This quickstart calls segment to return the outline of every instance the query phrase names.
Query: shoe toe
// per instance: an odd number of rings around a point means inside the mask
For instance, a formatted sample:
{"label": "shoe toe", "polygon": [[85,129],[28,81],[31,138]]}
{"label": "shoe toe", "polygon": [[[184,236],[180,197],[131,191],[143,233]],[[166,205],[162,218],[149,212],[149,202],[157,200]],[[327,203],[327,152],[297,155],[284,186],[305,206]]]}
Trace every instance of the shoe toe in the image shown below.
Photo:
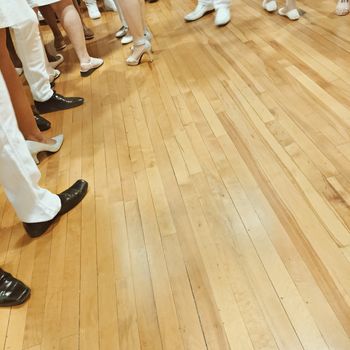
{"label": "shoe toe", "polygon": [[62,206],[60,211],[58,215],[62,215],[66,213],[72,209],[78,204],[80,203],[87,193],[88,187],[88,183],[84,180],[79,180],[70,187],[70,188],[58,195],[61,201]]}
{"label": "shoe toe", "polygon": [[218,9],[216,14],[215,21],[216,26],[223,26],[229,23],[231,19],[230,9],[224,8],[220,8],[222,9]]}

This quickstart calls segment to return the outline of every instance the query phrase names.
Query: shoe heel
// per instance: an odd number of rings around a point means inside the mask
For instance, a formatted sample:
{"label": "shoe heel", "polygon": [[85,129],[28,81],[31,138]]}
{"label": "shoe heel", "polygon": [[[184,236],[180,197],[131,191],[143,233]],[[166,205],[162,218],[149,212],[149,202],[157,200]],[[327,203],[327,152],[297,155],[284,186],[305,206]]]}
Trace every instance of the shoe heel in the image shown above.
{"label": "shoe heel", "polygon": [[39,163],[38,156],[37,155],[39,154],[36,153],[37,154],[32,153],[34,154],[31,154],[33,159],[38,166]]}

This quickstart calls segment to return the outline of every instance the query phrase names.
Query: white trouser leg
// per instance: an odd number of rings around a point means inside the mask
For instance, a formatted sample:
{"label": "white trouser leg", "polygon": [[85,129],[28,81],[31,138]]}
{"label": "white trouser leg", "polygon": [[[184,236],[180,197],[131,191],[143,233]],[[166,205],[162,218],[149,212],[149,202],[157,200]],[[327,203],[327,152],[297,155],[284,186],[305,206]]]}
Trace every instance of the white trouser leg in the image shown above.
{"label": "white trouser leg", "polygon": [[29,20],[23,23],[11,27],[13,35],[13,39],[16,51],[22,63],[25,76],[30,87],[33,98],[35,101],[42,102],[47,101],[53,95],[53,91],[50,85],[48,72],[46,71],[45,58],[46,54],[40,36],[37,18],[33,10],[33,17]]}
{"label": "white trouser leg", "polygon": [[85,0],[83,1],[87,4],[91,4],[91,5],[95,4],[97,7],[97,0]]}
{"label": "white trouser leg", "polygon": [[61,207],[61,203],[58,196],[40,187],[38,183],[41,175],[31,156],[24,139],[18,128],[15,115],[7,89],[0,71],[0,182],[3,186],[6,194],[15,209],[17,215],[22,222],[30,223],[47,221],[55,217]]}
{"label": "white trouser leg", "polygon": [[215,9],[222,8],[229,8],[231,5],[231,0],[213,0],[214,7]]}
{"label": "white trouser leg", "polygon": [[198,0],[198,4],[209,5],[213,4],[213,0]]}
{"label": "white trouser leg", "polygon": [[118,0],[114,0],[114,2],[116,6],[119,17],[123,26],[127,28],[128,28],[128,25],[125,19],[121,8],[120,7]]}

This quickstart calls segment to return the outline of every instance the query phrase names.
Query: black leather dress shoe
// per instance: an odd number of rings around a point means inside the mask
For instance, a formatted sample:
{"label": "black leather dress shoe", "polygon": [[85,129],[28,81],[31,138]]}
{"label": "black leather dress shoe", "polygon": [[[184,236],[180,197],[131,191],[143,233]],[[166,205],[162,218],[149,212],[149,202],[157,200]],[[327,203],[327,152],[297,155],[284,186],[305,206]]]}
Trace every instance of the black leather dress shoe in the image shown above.
{"label": "black leather dress shoe", "polygon": [[25,302],[29,298],[30,294],[30,290],[24,283],[20,281],[15,278],[10,274],[1,269],[0,270],[0,307],[7,307],[19,305]]}
{"label": "black leather dress shoe", "polygon": [[81,105],[84,103],[84,99],[80,97],[65,97],[55,92],[54,93],[50,99],[44,102],[41,102],[35,101],[35,105],[39,113],[44,113],[42,114],[73,108]]}
{"label": "black leather dress shoe", "polygon": [[36,122],[37,125],[40,131],[45,131],[51,128],[51,123],[46,119],[41,116],[42,115],[36,114],[38,115],[34,115]]}
{"label": "black leather dress shoe", "polygon": [[61,201],[61,208],[57,215],[52,219],[48,221],[36,223],[23,223],[25,229],[29,236],[33,238],[38,237],[45,233],[54,222],[57,218],[66,213],[72,209],[78,204],[82,201],[86,194],[88,189],[88,183],[84,180],[79,180],[69,188],[63,192],[58,195]]}

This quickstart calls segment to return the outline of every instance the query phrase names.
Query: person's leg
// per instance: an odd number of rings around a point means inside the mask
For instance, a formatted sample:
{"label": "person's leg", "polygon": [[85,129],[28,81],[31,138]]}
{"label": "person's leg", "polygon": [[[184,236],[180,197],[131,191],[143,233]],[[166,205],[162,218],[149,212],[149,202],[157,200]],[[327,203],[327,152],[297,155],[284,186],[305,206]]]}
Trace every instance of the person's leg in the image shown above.
{"label": "person's leg", "polygon": [[22,63],[19,58],[15,50],[12,39],[10,33],[9,29],[7,27],[6,32],[6,43],[7,49],[10,55],[11,59],[13,63],[16,68],[22,68]]}
{"label": "person's leg", "polygon": [[59,18],[61,23],[65,30],[72,44],[80,62],[81,70],[81,75],[86,76],[90,75],[94,70],[100,67],[103,63],[103,59],[94,58],[89,55],[87,50],[84,36],[83,27],[79,17],[79,15],[72,2],[72,0],[62,0],[52,5]]}
{"label": "person's leg", "polygon": [[9,200],[13,206],[19,219],[23,222],[40,222],[50,220],[55,217],[61,208],[60,198],[56,195],[38,186],[40,177],[40,173],[32,158],[22,134],[19,131],[16,123],[16,119],[9,95],[2,75],[0,71],[0,181]]}
{"label": "person's leg", "polygon": [[4,29],[0,29],[0,69],[8,89],[15,112],[19,128],[25,139],[45,143],[54,143],[54,141],[46,138],[40,131],[37,126],[31,107],[28,100],[21,82],[17,75],[6,47],[6,34]]}
{"label": "person's leg", "polygon": [[213,0],[214,6],[216,12],[215,19],[215,24],[218,26],[223,26],[229,23],[231,19],[230,9],[231,5],[231,0]]}
{"label": "person's leg", "polygon": [[81,22],[83,26],[84,36],[86,40],[89,40],[94,38],[94,33],[91,29],[87,27],[81,14],[81,9],[79,4],[77,0],[73,0],[73,3],[79,15]]}
{"label": "person's leg", "polygon": [[15,25],[11,28],[16,49],[16,51],[23,64],[24,73],[30,87],[31,92],[35,101],[46,101],[50,99],[54,93],[50,86],[49,75],[46,69],[45,60],[47,60],[39,32],[37,19],[33,10],[33,15],[31,19],[23,23]]}
{"label": "person's leg", "polygon": [[97,5],[97,0],[84,0],[85,4],[87,8],[89,17],[94,20],[94,19],[98,19],[101,18],[101,14]]}
{"label": "person's leg", "polygon": [[199,19],[208,13],[212,12],[214,9],[213,0],[198,0],[197,5],[195,9],[189,13],[185,15],[184,19],[186,22],[190,22],[195,21]]}
{"label": "person's leg", "polygon": [[296,4],[296,0],[286,0],[285,5],[285,7],[280,8],[278,12],[279,15],[284,16],[294,21],[294,20],[298,20],[300,17],[300,15]]}
{"label": "person's leg", "polygon": [[84,103],[84,99],[79,97],[65,97],[54,92],[50,85],[50,80],[48,72],[48,63],[39,32],[37,19],[33,10],[33,17],[26,22],[13,26],[12,29],[14,41],[18,55],[22,61],[24,72],[35,102],[35,105],[40,113],[47,113],[76,107]]}
{"label": "person's leg", "polygon": [[147,54],[152,61],[152,55],[151,53],[152,49],[150,41],[151,39],[151,34],[148,32],[146,32],[144,13],[143,6],[144,8],[144,0],[120,0],[119,3],[126,21],[128,24],[130,32],[133,37],[134,41],[134,45],[131,54],[126,61],[128,65],[138,65],[141,61],[144,54]]}
{"label": "person's leg", "polygon": [[51,30],[54,36],[54,45],[57,51],[62,50],[66,47],[66,43],[62,34],[58,26],[57,21],[56,15],[54,11],[51,6],[51,5],[40,6],[40,11]]}
{"label": "person's leg", "polygon": [[14,113],[4,80],[0,71],[0,184],[3,185],[6,195],[13,206],[19,219],[23,222],[25,229],[29,236],[33,237],[37,237],[45,233],[54,222],[55,219],[71,210],[85,197],[88,187],[88,183],[83,180],[79,180],[64,192],[56,195],[45,189],[41,188],[38,184],[41,175],[30,154],[23,136],[18,129]]}

